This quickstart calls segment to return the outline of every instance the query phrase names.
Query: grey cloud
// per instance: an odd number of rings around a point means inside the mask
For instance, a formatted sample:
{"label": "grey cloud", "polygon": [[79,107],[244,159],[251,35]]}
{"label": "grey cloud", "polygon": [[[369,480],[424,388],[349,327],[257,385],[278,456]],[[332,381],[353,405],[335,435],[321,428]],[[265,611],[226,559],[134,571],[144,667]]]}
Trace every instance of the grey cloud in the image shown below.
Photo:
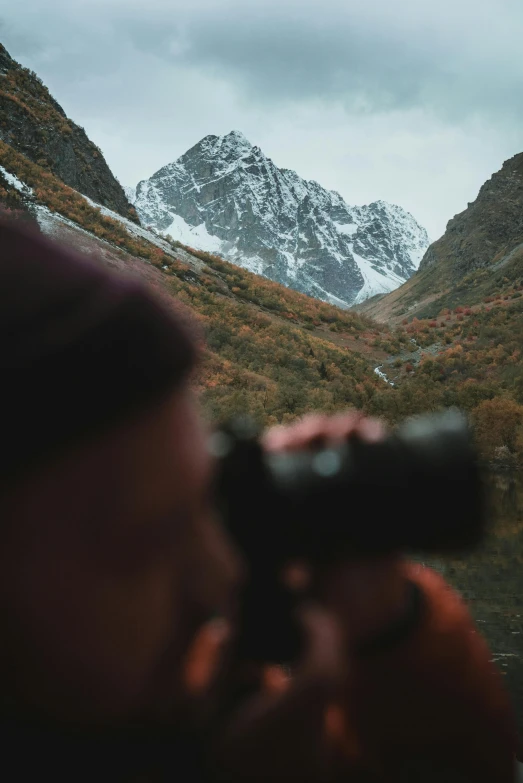
{"label": "grey cloud", "polygon": [[520,42],[523,36],[523,6],[511,0],[442,0],[435,5],[408,1],[375,0],[371,3],[328,0],[313,4],[269,0],[256,6],[235,0],[211,6],[196,2],[170,17],[160,3],[156,9],[163,21],[146,25],[131,12],[123,24],[134,44],[176,62],[193,65],[232,80],[250,100],[268,104],[305,100],[342,101],[348,110],[370,112],[423,106],[452,121],[474,114],[522,116],[523,102],[519,98],[523,76],[523,59],[520,55]]}
{"label": "grey cloud", "polygon": [[[144,57],[151,77],[169,67],[190,68],[235,85],[246,102],[269,105],[305,101],[341,102],[348,112],[376,112],[424,107],[451,122],[473,115],[522,117],[523,105],[520,95],[523,73],[520,43],[523,37],[523,5],[515,0],[440,0],[437,4],[416,2],[412,0],[323,0],[319,2],[288,0],[267,0],[262,4],[241,0],[174,2],[155,0],[147,3],[112,0],[67,3],[62,0],[47,0],[44,10],[35,0],[26,0],[23,11],[10,10],[6,15],[22,50],[43,55],[52,38],[69,58],[68,70],[71,79],[81,78],[88,66],[91,77],[105,74],[126,65],[132,67],[133,57]],[[22,29],[30,18],[33,35]]]}
{"label": "grey cloud", "polygon": [[340,191],[354,204],[382,198],[405,205],[424,222],[435,237],[448,218],[476,196],[477,188],[508,155],[523,150],[521,85],[523,81],[523,6],[520,0],[312,0],[44,0],[25,0],[0,8],[0,39],[17,59],[37,71],[70,116],[87,129],[123,182],[133,184],[181,154],[207,133],[223,133],[238,127],[279,164]]}

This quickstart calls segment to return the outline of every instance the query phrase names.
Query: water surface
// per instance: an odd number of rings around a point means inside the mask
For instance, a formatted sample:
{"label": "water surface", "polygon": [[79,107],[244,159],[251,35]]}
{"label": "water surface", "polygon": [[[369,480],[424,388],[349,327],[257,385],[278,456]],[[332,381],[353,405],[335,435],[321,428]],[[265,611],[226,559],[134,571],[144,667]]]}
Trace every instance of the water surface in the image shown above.
{"label": "water surface", "polygon": [[467,601],[476,622],[489,643],[493,657],[503,677],[512,699],[518,722],[520,737],[520,759],[523,759],[523,517],[523,473],[493,475],[489,477],[490,514],[489,533],[477,552],[458,560],[447,560],[433,563],[458,590]]}

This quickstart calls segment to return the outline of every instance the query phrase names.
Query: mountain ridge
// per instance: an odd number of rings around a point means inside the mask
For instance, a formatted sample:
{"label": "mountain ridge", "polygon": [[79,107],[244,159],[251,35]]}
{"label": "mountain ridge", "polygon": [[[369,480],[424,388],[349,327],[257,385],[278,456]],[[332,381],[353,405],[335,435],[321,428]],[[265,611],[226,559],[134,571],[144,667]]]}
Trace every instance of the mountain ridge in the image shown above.
{"label": "mountain ridge", "polygon": [[136,222],[138,218],[133,206],[129,203],[122,187],[109,168],[101,151],[88,137],[85,130],[69,119],[60,105],[51,95],[39,77],[32,71],[23,67],[11,57],[4,46],[0,42],[0,138],[29,159],[56,175],[67,185],[97,202]]}
{"label": "mountain ridge", "polygon": [[476,304],[487,298],[496,297],[503,286],[507,287],[511,280],[519,280],[523,256],[523,153],[519,153],[506,161],[481,187],[476,198],[464,210],[449,221],[444,235],[429,246],[420,264],[419,270],[404,284],[394,291],[358,305],[357,309],[382,322],[397,324],[402,317],[435,317],[441,309],[463,304]]}
{"label": "mountain ridge", "polygon": [[452,218],[448,223],[444,235],[430,246],[420,264],[421,271],[448,257],[452,257],[454,261],[453,270],[455,279],[476,269],[488,266],[492,262],[499,260],[498,253],[507,253],[511,246],[523,242],[523,152],[505,161],[500,170],[496,172],[483,184],[475,200],[468,204],[467,208]]}
{"label": "mountain ridge", "polygon": [[403,208],[380,201],[360,207],[349,207],[337,191],[325,189],[314,180],[305,180],[292,170],[278,167],[256,146],[252,145],[239,130],[222,136],[207,135],[175,161],[161,168],[150,178],[137,184],[134,204],[143,223],[196,248],[213,252],[256,273],[312,296],[346,307],[378,291],[387,291],[399,285],[414,272],[428,244],[427,232]]}

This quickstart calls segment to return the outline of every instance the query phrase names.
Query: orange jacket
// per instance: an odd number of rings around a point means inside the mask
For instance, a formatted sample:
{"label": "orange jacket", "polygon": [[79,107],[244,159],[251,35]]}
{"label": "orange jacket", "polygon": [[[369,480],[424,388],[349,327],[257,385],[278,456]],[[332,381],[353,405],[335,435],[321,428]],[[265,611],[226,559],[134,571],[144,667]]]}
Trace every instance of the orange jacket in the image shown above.
{"label": "orange jacket", "polygon": [[[463,601],[436,572],[413,563],[406,563],[407,577],[420,587],[424,598],[421,620],[416,630],[390,650],[354,662],[341,716],[335,708],[330,716],[330,729],[344,755],[347,781],[358,780],[359,776],[349,774],[350,770],[362,770],[362,779],[432,783],[513,783],[517,736],[510,703],[500,675],[493,664],[487,644],[477,630]],[[365,776],[363,770],[374,771],[376,777]]]}
{"label": "orange jacket", "polygon": [[[333,780],[345,783],[514,783],[517,734],[509,700],[500,675],[493,664],[487,644],[476,628],[464,603],[452,588],[434,570],[406,562],[406,577],[420,588],[422,599],[421,615],[415,629],[389,649],[352,660],[347,688],[339,704],[330,708],[326,715],[326,732],[333,754]],[[210,657],[205,642],[196,650],[188,682],[197,690],[208,682]],[[270,668],[266,670],[265,687],[274,692],[286,689],[284,674]]]}

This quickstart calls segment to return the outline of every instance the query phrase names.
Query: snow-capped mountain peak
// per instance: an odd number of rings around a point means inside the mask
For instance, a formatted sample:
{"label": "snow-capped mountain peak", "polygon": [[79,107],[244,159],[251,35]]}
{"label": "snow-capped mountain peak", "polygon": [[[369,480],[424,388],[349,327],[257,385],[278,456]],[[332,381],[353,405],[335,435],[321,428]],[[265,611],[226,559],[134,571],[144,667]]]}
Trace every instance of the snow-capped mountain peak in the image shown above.
{"label": "snow-capped mountain peak", "polygon": [[239,265],[315,297],[346,307],[375,294],[389,291],[401,284],[415,271],[429,243],[426,231],[403,208],[380,201],[359,208],[347,205],[339,193],[327,190],[315,181],[306,181],[290,169],[280,169],[238,130],[222,136],[208,135],[177,160],[138,184],[133,202],[144,225],[153,227],[192,247],[217,253]]}

